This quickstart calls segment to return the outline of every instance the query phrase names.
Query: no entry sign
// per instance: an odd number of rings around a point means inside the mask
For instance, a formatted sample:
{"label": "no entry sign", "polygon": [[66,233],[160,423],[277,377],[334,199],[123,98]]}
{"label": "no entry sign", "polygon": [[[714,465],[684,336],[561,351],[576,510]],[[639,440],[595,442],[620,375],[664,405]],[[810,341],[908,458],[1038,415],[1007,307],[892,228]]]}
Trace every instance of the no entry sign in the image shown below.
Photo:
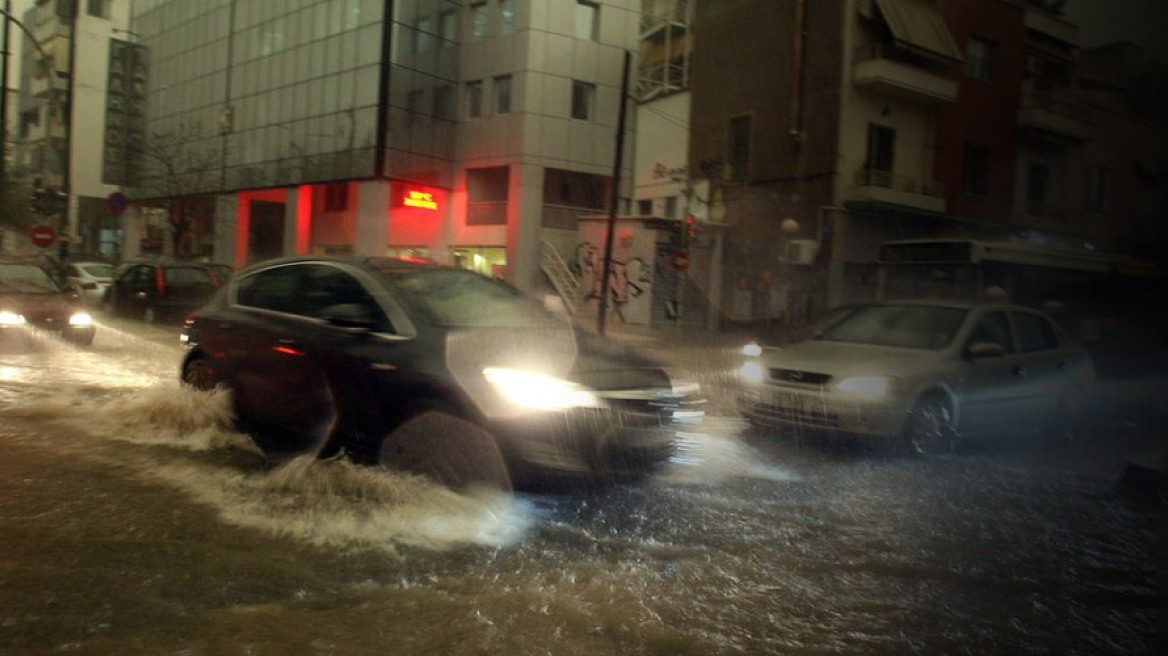
{"label": "no entry sign", "polygon": [[52,227],[43,225],[33,226],[30,232],[31,241],[35,246],[43,248],[51,246],[56,240],[56,233]]}

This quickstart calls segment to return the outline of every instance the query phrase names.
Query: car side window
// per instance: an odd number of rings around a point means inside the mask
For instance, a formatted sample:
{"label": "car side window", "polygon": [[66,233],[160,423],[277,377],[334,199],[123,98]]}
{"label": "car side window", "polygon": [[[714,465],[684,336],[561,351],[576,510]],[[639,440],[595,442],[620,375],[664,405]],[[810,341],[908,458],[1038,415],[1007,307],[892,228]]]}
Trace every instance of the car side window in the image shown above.
{"label": "car side window", "polygon": [[392,328],[383,310],[361,282],[350,274],[334,266],[322,265],[306,265],[303,295],[298,301],[296,313],[314,317],[321,317],[326,309],[332,306],[354,304],[364,307],[374,319],[376,331],[391,331]]}
{"label": "car side window", "polygon": [[1044,317],[1034,314],[1022,312],[1014,312],[1013,316],[1019,339],[1021,352],[1031,352],[1058,349],[1059,341],[1056,331]]}
{"label": "car side window", "polygon": [[239,280],[236,289],[236,304],[280,312],[296,312],[297,303],[296,299],[301,277],[301,266],[283,266],[262,271]]}
{"label": "car side window", "polygon": [[154,271],[153,267],[147,266],[141,266],[136,269],[135,275],[131,278],[132,284],[140,288],[148,287],[154,283]]}
{"label": "car side window", "polygon": [[987,313],[979,320],[971,334],[967,347],[978,342],[987,342],[1001,345],[1005,353],[1013,353],[1015,349],[1013,335],[1005,312],[1001,311]]}

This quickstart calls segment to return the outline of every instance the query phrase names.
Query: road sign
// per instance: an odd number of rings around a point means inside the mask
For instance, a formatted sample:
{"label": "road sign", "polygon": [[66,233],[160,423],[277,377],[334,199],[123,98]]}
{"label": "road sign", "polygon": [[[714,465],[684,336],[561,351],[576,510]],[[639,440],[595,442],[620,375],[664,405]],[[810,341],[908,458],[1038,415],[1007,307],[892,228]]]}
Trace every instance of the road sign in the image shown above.
{"label": "road sign", "polygon": [[56,233],[52,227],[43,225],[33,226],[30,232],[30,236],[32,241],[35,246],[43,248],[51,246],[56,240]]}
{"label": "road sign", "polygon": [[125,211],[128,205],[128,199],[124,193],[118,192],[113,192],[107,198],[107,209],[114,214],[120,214]]}
{"label": "road sign", "polygon": [[688,268],[690,261],[688,253],[676,253],[671,259],[670,263],[673,268],[679,271],[684,271]]}

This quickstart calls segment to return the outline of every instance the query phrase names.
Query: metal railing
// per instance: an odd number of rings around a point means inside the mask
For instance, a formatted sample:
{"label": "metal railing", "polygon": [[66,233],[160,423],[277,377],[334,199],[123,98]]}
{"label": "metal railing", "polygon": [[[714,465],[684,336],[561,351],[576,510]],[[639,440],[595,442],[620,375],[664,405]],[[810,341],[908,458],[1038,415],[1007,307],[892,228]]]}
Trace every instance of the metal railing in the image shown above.
{"label": "metal railing", "polygon": [[887,171],[875,169],[863,168],[857,172],[856,183],[861,186],[881,187],[908,193],[932,197],[941,197],[945,194],[941,181],[923,179],[897,174]]}
{"label": "metal railing", "polygon": [[563,259],[553,244],[545,240],[541,242],[541,268],[548,277],[556,291],[563,301],[570,314],[575,315],[580,313],[586,305],[586,300],[580,294],[580,279],[573,273],[568,265]]}

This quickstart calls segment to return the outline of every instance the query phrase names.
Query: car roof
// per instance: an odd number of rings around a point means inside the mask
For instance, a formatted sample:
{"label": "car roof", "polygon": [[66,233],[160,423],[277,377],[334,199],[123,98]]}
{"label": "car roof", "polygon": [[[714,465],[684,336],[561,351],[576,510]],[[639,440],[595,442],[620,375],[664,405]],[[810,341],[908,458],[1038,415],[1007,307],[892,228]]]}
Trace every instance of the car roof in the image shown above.
{"label": "car roof", "polygon": [[254,271],[281,265],[299,263],[318,263],[322,262],[344,264],[383,271],[426,270],[448,268],[434,263],[413,262],[391,257],[375,257],[348,255],[299,255],[266,260],[248,265],[237,272],[240,277],[244,276]]}
{"label": "car roof", "polygon": [[1015,303],[996,301],[958,300],[944,299],[904,299],[902,300],[886,300],[874,303],[859,304],[855,307],[860,307],[872,305],[889,306],[917,306],[967,310],[980,309],[1022,310],[1031,311],[1039,311],[1033,308]]}

